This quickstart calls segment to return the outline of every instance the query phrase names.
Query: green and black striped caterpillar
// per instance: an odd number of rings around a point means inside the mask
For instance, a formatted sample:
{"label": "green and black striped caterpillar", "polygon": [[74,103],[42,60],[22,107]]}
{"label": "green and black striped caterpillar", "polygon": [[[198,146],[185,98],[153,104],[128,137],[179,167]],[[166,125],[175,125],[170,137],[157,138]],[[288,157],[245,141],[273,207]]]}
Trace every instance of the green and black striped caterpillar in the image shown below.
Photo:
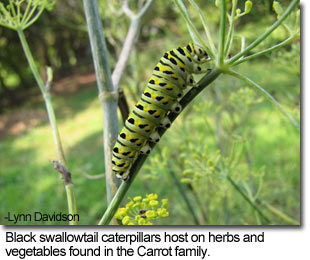
{"label": "green and black striped caterpillar", "polygon": [[187,46],[174,49],[165,53],[154,69],[152,75],[144,92],[127,119],[124,126],[119,135],[113,149],[112,162],[112,170],[117,176],[125,181],[128,180],[128,174],[131,166],[139,153],[145,154],[149,154],[151,150],[148,142],[158,142],[160,137],[157,131],[159,127],[169,128],[171,123],[167,116],[170,111],[177,113],[181,111],[182,107],[177,100],[183,97],[183,92],[187,86],[197,87],[198,86],[194,81],[192,74],[198,74],[207,72],[207,69],[202,69],[199,65],[210,60],[206,51],[202,48],[190,42]]}

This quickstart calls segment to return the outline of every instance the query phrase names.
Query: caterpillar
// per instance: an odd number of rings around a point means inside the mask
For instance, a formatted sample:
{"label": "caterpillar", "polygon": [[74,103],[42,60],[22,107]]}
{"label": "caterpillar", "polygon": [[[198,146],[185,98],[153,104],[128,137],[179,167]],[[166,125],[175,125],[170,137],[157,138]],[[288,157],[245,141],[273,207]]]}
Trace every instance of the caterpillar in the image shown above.
{"label": "caterpillar", "polygon": [[157,142],[161,139],[157,131],[159,127],[169,128],[171,123],[167,116],[169,112],[178,113],[183,109],[177,100],[183,97],[183,93],[187,86],[198,87],[198,85],[194,80],[192,74],[206,73],[209,69],[202,69],[200,65],[210,60],[206,51],[196,44],[190,43],[184,47],[180,47],[166,52],[157,64],[140,99],[137,103],[125,122],[124,126],[119,135],[112,151],[112,171],[120,178],[126,182],[129,178],[129,171],[132,165],[139,153],[145,154],[149,154],[151,150],[149,142]]}

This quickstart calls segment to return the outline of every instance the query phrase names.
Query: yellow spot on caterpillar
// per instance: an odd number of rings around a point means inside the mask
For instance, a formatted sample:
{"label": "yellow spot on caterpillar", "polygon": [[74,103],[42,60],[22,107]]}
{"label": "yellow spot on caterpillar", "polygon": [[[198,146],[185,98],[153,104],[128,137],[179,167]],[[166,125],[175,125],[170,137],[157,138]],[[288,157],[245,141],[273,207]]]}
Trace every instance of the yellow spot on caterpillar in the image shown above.
{"label": "yellow spot on caterpillar", "polygon": [[164,103],[169,101],[169,99],[167,98],[165,98],[161,101]]}
{"label": "yellow spot on caterpillar", "polygon": [[149,109],[145,107],[143,107],[143,111],[147,112]]}
{"label": "yellow spot on caterpillar", "polygon": [[126,151],[119,149],[119,153],[122,154]]}
{"label": "yellow spot on caterpillar", "polygon": [[164,68],[161,64],[159,67],[159,71],[164,71]]}
{"label": "yellow spot on caterpillar", "polygon": [[154,99],[156,98],[156,95],[155,94],[151,94],[151,98]]}
{"label": "yellow spot on caterpillar", "polygon": [[136,143],[137,144],[141,144],[143,142],[141,140],[137,140]]}
{"label": "yellow spot on caterpillar", "polygon": [[132,152],[127,156],[132,157],[134,156],[134,153]]}
{"label": "yellow spot on caterpillar", "polygon": [[127,163],[123,166],[126,168],[130,165]]}
{"label": "yellow spot on caterpillar", "polygon": [[160,115],[160,112],[155,112],[154,115],[156,116]]}
{"label": "yellow spot on caterpillar", "polygon": [[150,126],[146,126],[145,129],[146,130],[150,130]]}
{"label": "yellow spot on caterpillar", "polygon": [[139,126],[139,122],[136,120],[135,119],[134,124],[135,126]]}

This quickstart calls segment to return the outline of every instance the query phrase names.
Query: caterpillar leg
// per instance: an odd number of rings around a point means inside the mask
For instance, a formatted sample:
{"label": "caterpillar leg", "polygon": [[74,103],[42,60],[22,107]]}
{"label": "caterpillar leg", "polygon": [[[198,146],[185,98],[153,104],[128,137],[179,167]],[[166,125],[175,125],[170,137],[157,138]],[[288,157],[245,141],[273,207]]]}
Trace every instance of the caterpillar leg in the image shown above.
{"label": "caterpillar leg", "polygon": [[181,107],[180,103],[177,102],[173,104],[171,108],[171,111],[175,113],[180,113],[182,109],[182,105]]}
{"label": "caterpillar leg", "polygon": [[209,68],[205,68],[203,69],[202,69],[200,73],[207,73],[211,72],[211,69]]}
{"label": "caterpillar leg", "polygon": [[140,151],[141,154],[149,154],[151,151],[151,147],[147,144],[143,146]]}
{"label": "caterpillar leg", "polygon": [[171,122],[168,117],[167,117],[163,118],[164,119],[160,122],[160,126],[165,128],[169,128],[171,126]]}
{"label": "caterpillar leg", "polygon": [[[196,87],[200,86],[199,85],[194,79],[192,74],[190,73],[189,73],[186,80],[187,84],[187,86]],[[204,73],[202,72],[198,71],[200,72],[199,73]],[[197,75],[197,72],[195,72],[196,73]]]}
{"label": "caterpillar leg", "polygon": [[121,179],[121,180],[126,182],[127,181],[128,181],[130,177],[129,178],[129,173],[125,174],[127,175],[120,175],[116,174],[115,176],[119,179]]}
{"label": "caterpillar leg", "polygon": [[149,140],[154,143],[155,143],[159,142],[160,138],[159,133],[156,131],[155,131],[149,136]]}
{"label": "caterpillar leg", "polygon": [[116,177],[123,180],[123,181],[127,181],[129,178],[129,172],[132,165],[134,161],[134,159],[124,158],[117,158],[114,154],[112,157],[112,170]]}
{"label": "caterpillar leg", "polygon": [[126,182],[130,179],[129,173],[126,177],[122,178],[123,181]]}
{"label": "caterpillar leg", "polygon": [[203,68],[199,65],[198,64],[194,64],[192,69],[192,73],[197,74],[201,74],[206,73],[212,70],[209,68]]}
{"label": "caterpillar leg", "polygon": [[127,180],[129,176],[129,170],[124,170],[126,171],[120,170],[116,170],[114,169],[112,170],[117,178],[124,180],[126,179]]}
{"label": "caterpillar leg", "polygon": [[187,87],[189,85],[190,86],[194,86],[196,83],[192,74],[190,72],[187,76],[186,81]]}

